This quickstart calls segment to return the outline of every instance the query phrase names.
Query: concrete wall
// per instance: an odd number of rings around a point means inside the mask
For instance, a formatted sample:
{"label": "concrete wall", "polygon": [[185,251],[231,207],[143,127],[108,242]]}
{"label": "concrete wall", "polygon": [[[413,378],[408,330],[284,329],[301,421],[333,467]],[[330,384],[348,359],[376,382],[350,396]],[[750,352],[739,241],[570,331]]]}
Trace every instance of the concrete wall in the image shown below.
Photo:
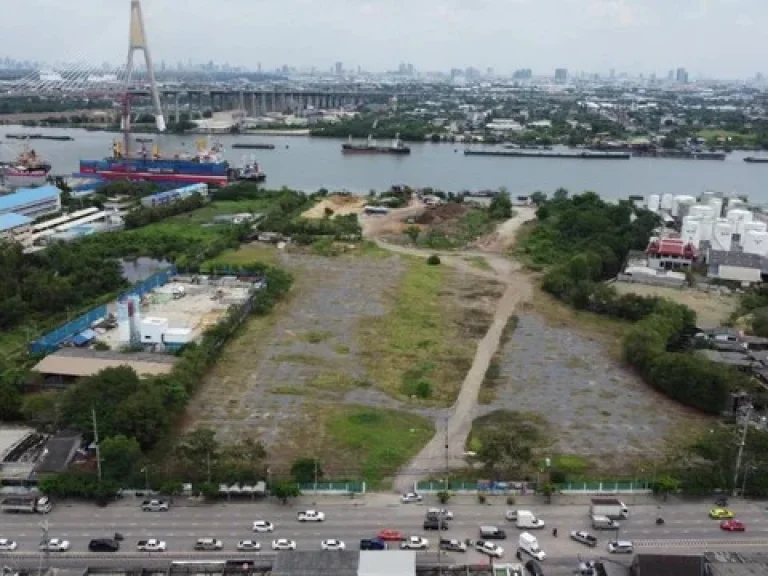
{"label": "concrete wall", "polygon": [[644,284],[645,285],[660,286],[677,288],[681,288],[685,285],[685,280],[680,280],[673,278],[661,276],[647,276],[639,275],[631,276],[623,274],[619,274],[616,279],[618,282]]}
{"label": "concrete wall", "polygon": [[757,269],[723,265],[721,265],[716,267],[715,276],[721,279],[744,282],[757,283],[761,282],[761,270]]}

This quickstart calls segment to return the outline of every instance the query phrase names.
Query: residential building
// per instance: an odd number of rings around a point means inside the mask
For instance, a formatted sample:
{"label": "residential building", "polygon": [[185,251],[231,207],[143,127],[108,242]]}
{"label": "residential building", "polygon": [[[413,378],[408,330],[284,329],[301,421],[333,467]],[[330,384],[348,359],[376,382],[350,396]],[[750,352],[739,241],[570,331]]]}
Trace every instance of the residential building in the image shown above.
{"label": "residential building", "polygon": [[688,83],[688,73],[685,68],[680,67],[676,70],[675,79],[678,83]]}
{"label": "residential building", "polygon": [[61,211],[61,190],[51,184],[43,187],[35,188],[19,189],[15,193],[4,196],[0,196],[0,215],[13,213],[34,219],[49,214]]}
{"label": "residential building", "polygon": [[696,249],[690,244],[686,244],[681,238],[653,238],[646,249],[648,260],[648,267],[657,270],[675,270],[686,269],[690,267],[695,259],[696,255]]}
{"label": "residential building", "polygon": [[557,68],[555,71],[555,81],[558,82],[565,82],[567,81],[568,73],[567,69],[563,68]]}

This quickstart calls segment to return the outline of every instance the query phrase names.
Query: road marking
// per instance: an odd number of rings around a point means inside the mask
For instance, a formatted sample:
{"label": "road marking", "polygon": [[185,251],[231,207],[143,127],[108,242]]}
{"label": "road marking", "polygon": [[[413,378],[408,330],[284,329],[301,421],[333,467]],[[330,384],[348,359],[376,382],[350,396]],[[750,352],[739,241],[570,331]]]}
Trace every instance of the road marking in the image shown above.
{"label": "road marking", "polygon": [[646,540],[637,540],[633,542],[634,546],[639,547],[693,547],[709,547],[720,546],[724,547],[733,546],[764,546],[768,545],[768,539],[753,539],[735,540],[726,538],[719,540],[693,539]]}

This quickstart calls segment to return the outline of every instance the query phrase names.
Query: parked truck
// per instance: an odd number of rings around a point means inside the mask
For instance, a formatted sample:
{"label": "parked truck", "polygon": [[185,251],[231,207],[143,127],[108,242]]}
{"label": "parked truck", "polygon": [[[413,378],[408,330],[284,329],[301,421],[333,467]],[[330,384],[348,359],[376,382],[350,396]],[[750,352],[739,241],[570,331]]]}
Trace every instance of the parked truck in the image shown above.
{"label": "parked truck", "polygon": [[517,528],[524,529],[541,529],[546,525],[543,521],[535,516],[530,510],[518,510],[517,513],[516,524]]}
{"label": "parked truck", "polygon": [[590,516],[604,516],[614,520],[626,519],[629,513],[628,509],[624,503],[617,499],[611,498],[593,498],[591,501]]}
{"label": "parked truck", "polygon": [[44,496],[28,495],[30,496],[11,496],[4,499],[0,503],[0,508],[3,512],[16,513],[33,513],[46,514],[50,512],[52,508],[50,500]]}
{"label": "parked truck", "polygon": [[593,529],[600,530],[613,530],[617,529],[618,525],[616,521],[611,519],[604,515],[591,515],[592,525]]}

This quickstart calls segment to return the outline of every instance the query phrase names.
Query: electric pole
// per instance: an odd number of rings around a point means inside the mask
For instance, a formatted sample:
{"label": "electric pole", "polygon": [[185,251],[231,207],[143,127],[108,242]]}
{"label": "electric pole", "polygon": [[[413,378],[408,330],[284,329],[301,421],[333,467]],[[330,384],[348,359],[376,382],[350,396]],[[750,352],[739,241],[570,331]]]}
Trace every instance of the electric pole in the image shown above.
{"label": "electric pole", "polygon": [[744,410],[743,425],[735,467],[733,484],[732,495],[735,496],[737,492],[739,471],[743,455],[744,448],[746,443],[747,435],[751,414],[752,407],[749,403]]}
{"label": "electric pole", "polygon": [[[448,428],[449,419],[446,415],[444,426],[444,467],[443,490],[447,497],[448,491],[449,456]],[[443,524],[445,521],[445,516],[444,505],[441,501],[441,507],[438,516],[438,535],[441,533]],[[439,576],[443,576],[442,565],[442,549],[438,538],[438,570]]]}
{"label": "electric pole", "polygon": [[102,464],[101,460],[99,440],[97,423],[95,407],[91,410],[93,429],[95,449],[96,451],[97,466],[98,480],[100,486],[102,482]]}
{"label": "electric pole", "polygon": [[42,531],[42,536],[40,544],[41,552],[39,557],[38,576],[41,576],[48,571],[49,559],[49,553],[50,551],[48,546],[49,536],[49,530],[48,521],[46,520],[38,524]]}

